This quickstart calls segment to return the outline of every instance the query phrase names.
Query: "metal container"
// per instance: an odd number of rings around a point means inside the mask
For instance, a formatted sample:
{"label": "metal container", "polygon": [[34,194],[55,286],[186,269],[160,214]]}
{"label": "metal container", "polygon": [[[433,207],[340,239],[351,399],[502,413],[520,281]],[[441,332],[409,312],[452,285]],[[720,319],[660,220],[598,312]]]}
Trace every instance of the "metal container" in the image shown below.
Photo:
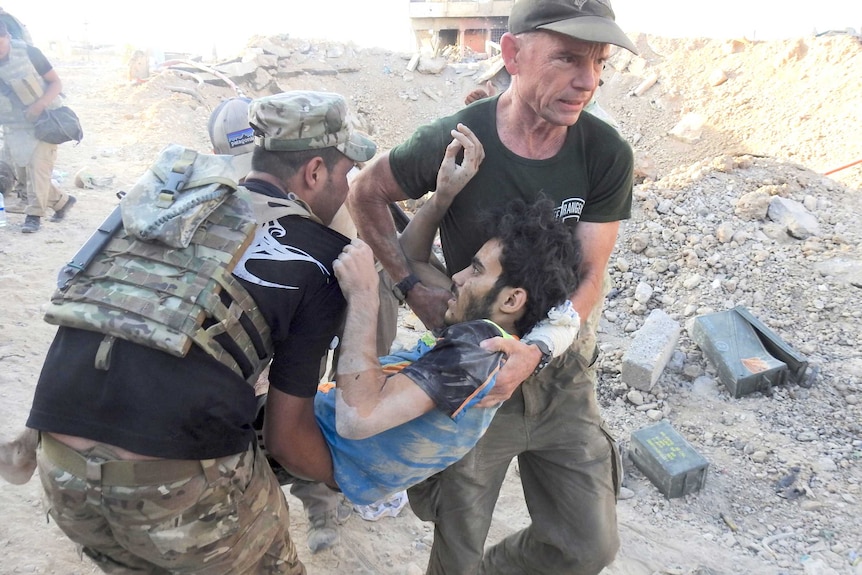
{"label": "metal container", "polygon": [[657,424],[632,432],[629,456],[638,468],[658,489],[668,499],[680,497],[700,490],[705,484],[709,462],[701,455],[665,420]]}

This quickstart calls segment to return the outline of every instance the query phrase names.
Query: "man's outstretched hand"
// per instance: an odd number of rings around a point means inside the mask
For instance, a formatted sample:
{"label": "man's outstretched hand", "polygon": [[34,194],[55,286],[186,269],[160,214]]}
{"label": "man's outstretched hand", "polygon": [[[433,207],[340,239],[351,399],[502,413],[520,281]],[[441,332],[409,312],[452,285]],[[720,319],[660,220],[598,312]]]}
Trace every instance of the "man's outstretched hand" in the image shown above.
{"label": "man's outstretched hand", "polygon": [[519,385],[531,375],[538,365],[542,356],[541,350],[534,345],[529,345],[515,339],[497,337],[481,341],[481,347],[489,351],[501,351],[507,355],[507,359],[501,371],[497,374],[496,381],[493,387],[488,393],[477,405],[484,408],[492,407],[508,399],[512,395]]}
{"label": "man's outstretched hand", "polygon": [[478,100],[486,98],[495,95],[497,91],[495,87],[491,81],[486,81],[484,88],[477,88],[471,91],[465,98],[465,105],[468,105]]}

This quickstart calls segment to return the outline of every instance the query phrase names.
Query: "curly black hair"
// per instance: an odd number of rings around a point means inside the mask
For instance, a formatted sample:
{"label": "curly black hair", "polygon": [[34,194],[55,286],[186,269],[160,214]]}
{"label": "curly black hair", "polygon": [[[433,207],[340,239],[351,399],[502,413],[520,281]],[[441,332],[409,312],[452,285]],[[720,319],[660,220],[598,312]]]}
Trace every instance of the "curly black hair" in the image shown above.
{"label": "curly black hair", "polygon": [[545,196],[540,196],[532,205],[522,200],[511,201],[504,205],[495,207],[480,215],[480,224],[487,230],[489,238],[498,240],[501,245],[501,260],[502,272],[495,285],[495,291],[504,287],[522,287],[529,295],[524,315],[515,324],[516,331],[521,335],[525,334],[537,323],[546,317],[548,310],[566,300],[579,284],[582,255],[580,244],[574,233],[574,226],[570,226],[555,217],[553,202]]}

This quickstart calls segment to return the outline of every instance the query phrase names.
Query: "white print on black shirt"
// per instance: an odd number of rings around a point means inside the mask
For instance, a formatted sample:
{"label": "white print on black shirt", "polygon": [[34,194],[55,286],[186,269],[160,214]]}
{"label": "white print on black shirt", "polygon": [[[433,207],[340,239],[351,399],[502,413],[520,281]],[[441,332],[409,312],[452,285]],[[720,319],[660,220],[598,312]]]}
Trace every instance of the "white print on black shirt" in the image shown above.
{"label": "white print on black shirt", "polygon": [[585,201],[583,198],[570,198],[562,201],[560,207],[555,209],[555,218],[565,220],[572,218],[579,220]]}
{"label": "white print on black shirt", "polygon": [[246,262],[250,260],[264,260],[284,262],[289,261],[303,261],[315,264],[325,277],[330,275],[325,266],[306,252],[292,246],[280,243],[276,238],[287,236],[286,231],[276,219],[259,228],[252,244],[246,251],[238,263],[233,273],[237,277],[261,286],[293,290],[299,287],[274,283],[258,277],[250,273],[246,267]]}

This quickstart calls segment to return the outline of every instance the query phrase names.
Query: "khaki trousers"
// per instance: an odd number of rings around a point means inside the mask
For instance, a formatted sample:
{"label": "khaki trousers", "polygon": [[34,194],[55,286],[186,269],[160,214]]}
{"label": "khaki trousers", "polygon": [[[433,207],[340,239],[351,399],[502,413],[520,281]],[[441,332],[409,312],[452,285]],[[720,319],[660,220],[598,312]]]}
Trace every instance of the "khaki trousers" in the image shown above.
{"label": "khaki trousers", "polygon": [[39,141],[35,148],[30,161],[26,166],[27,206],[25,210],[26,215],[44,217],[48,207],[56,212],[65,206],[69,198],[68,194],[58,189],[52,181],[52,174],[57,154],[57,145]]}

